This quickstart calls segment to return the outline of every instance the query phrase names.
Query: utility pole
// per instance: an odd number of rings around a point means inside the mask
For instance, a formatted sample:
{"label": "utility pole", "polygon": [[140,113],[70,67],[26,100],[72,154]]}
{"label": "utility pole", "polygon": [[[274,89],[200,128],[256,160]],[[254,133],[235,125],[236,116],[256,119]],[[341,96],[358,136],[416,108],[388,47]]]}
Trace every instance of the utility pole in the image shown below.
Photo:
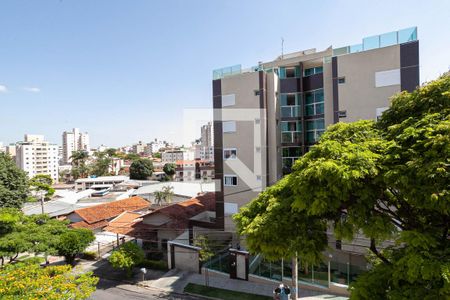
{"label": "utility pole", "polygon": [[44,213],[44,197],[45,195],[43,191],[41,191],[40,193],[41,199],[40,198],[41,205],[41,209],[43,215]]}

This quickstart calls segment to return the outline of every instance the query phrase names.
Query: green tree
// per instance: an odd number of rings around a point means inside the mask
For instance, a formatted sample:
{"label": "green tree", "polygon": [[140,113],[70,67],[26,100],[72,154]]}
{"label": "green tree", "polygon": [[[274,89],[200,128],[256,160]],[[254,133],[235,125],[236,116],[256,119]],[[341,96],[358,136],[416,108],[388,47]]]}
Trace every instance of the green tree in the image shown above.
{"label": "green tree", "polygon": [[[199,259],[202,265],[213,257],[214,253],[213,248],[209,239],[204,235],[199,235],[193,240],[193,245],[200,248],[199,253]],[[204,273],[205,277],[205,286],[209,286],[209,274],[207,269],[206,268]]]}
{"label": "green tree", "polygon": [[161,159],[161,157],[162,157],[160,152],[157,152],[153,153],[152,157],[155,158]]}
{"label": "green tree", "polygon": [[47,215],[38,215],[26,216],[17,209],[4,208],[0,210],[0,260],[2,265],[5,257],[9,257],[11,262],[15,260],[21,252],[25,252],[39,254],[39,253],[50,254],[56,254],[56,246],[59,240],[59,236],[63,233],[67,231],[67,222],[52,219]]}
{"label": "green tree", "polygon": [[109,261],[114,268],[123,269],[125,270],[128,277],[131,277],[133,268],[143,262],[145,258],[144,252],[136,243],[132,242],[128,242],[123,244],[120,248],[112,253],[109,259]]}
{"label": "green tree", "polygon": [[71,229],[64,233],[59,236],[59,241],[56,247],[58,254],[65,257],[67,263],[73,264],[77,255],[83,252],[89,244],[93,242],[95,239],[93,232],[90,230],[81,228],[79,229]]}
{"label": "green tree", "polygon": [[165,173],[169,178],[173,178],[173,176],[175,173],[176,165],[172,163],[166,163],[163,168],[163,170]]}
{"label": "green tree", "polygon": [[128,160],[135,161],[140,159],[141,157],[137,154],[133,153],[129,153],[125,155],[125,159]]}
{"label": "green tree", "polygon": [[71,300],[86,299],[95,291],[98,278],[93,276],[91,272],[80,274],[74,274],[70,266],[66,265],[62,266],[50,266],[42,269],[38,264],[28,263],[19,263],[17,264],[10,264],[0,269],[0,295],[2,299],[37,299],[58,300],[62,299]]}
{"label": "green tree", "polygon": [[27,177],[26,173],[19,169],[9,155],[4,153],[0,153],[0,207],[10,207],[21,208],[23,204],[26,200],[29,192],[29,186]]}
{"label": "green tree", "polygon": [[[373,257],[371,270],[362,275],[351,286],[351,299],[445,299],[450,297],[450,244],[449,240],[450,182],[450,75],[446,74],[437,80],[426,85],[411,93],[404,92],[393,97],[391,108],[384,113],[378,123],[363,121],[348,124],[339,123],[328,128],[319,141],[309,152],[295,162],[292,173],[262,193],[235,216],[239,233],[247,237],[248,248],[253,252],[259,252],[273,259],[284,257],[285,250],[292,256],[292,250],[296,251],[302,259],[311,262],[320,257],[327,245],[325,230],[330,223],[336,238],[351,241],[357,233],[362,233],[371,241],[368,249]],[[381,250],[380,243],[387,240],[394,241],[394,246]],[[285,238],[286,246],[279,242],[281,237]]]}
{"label": "green tree", "polygon": [[30,186],[31,190],[36,192],[37,194],[41,193],[45,194],[44,195],[47,200],[51,198],[55,192],[56,191],[52,188],[53,180],[50,175],[43,174],[39,174],[35,176],[30,180]]}
{"label": "green tree", "polygon": [[106,176],[110,174],[110,167],[112,166],[113,160],[112,158],[107,151],[103,151],[105,152],[97,152],[94,154],[95,158],[95,160],[91,167],[89,172],[91,175],[100,176]]}
{"label": "green tree", "polygon": [[76,179],[80,178],[84,178],[88,176],[89,169],[86,163],[89,157],[89,153],[87,151],[83,150],[79,150],[73,152],[70,158],[71,159],[72,169],[71,173],[74,178]]}
{"label": "green tree", "polygon": [[141,180],[145,180],[152,175],[153,171],[153,164],[151,160],[147,159],[141,159],[143,158],[136,160],[131,164],[130,169],[130,178],[133,179]]}
{"label": "green tree", "polygon": [[172,199],[174,195],[174,191],[173,193],[174,187],[172,186],[165,185],[167,186],[162,187],[163,197],[164,201],[169,204],[172,202]]}

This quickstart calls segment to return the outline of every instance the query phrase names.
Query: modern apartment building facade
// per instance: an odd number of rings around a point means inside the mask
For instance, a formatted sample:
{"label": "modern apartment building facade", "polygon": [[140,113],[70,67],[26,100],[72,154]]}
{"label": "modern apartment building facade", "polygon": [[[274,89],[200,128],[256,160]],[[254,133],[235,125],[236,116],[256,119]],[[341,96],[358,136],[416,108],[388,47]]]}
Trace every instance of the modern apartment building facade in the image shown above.
{"label": "modern apartment building facade", "polygon": [[44,136],[40,135],[32,135],[26,134],[23,142],[18,142],[16,145],[16,163],[18,167],[26,172],[30,178],[40,174],[50,175],[56,184],[59,176],[58,171],[58,146],[50,143],[44,140]]}
{"label": "modern apartment building facade", "polygon": [[67,131],[63,132],[62,139],[62,164],[70,164],[71,161],[70,157],[74,151],[84,150],[85,151],[90,152],[90,145],[89,134],[86,132],[80,132],[78,128],[73,128],[72,132]]}
{"label": "modern apartment building facade", "polygon": [[241,207],[257,196],[260,191],[276,182],[285,174],[289,173],[293,162],[308,151],[311,146],[315,144],[328,125],[340,122],[350,122],[362,119],[376,119],[390,106],[390,96],[404,90],[410,91],[419,85],[419,46],[416,27],[365,38],[361,44],[337,48],[330,47],[322,51],[311,49],[283,55],[272,61],[259,63],[257,67],[246,70],[241,69],[240,65],[213,71],[214,144],[215,148],[215,178],[221,184],[221,191],[217,193],[216,203],[216,219],[218,228],[234,233],[234,225],[230,217]]}

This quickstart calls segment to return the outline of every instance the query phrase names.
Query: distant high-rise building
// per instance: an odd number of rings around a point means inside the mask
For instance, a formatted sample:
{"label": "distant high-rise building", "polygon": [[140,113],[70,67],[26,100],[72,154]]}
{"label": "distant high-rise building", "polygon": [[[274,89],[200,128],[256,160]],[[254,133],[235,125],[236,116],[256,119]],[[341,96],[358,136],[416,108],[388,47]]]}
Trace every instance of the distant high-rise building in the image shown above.
{"label": "distant high-rise building", "polygon": [[62,164],[69,164],[71,161],[70,157],[74,151],[83,150],[89,152],[90,150],[90,145],[89,136],[87,132],[84,133],[80,132],[78,128],[74,128],[71,132],[67,131],[63,133],[62,138],[63,142],[62,157]]}
{"label": "distant high-rise building", "polygon": [[[209,161],[214,161],[213,135],[213,127],[211,122],[208,122],[208,123],[202,126],[201,129],[201,134],[200,145],[195,146],[196,150],[196,158],[199,158],[202,160]],[[198,157],[197,156],[198,154],[200,156]]]}
{"label": "distant high-rise building", "polygon": [[26,172],[30,178],[40,174],[50,175],[56,184],[58,181],[58,146],[55,144],[51,144],[44,140],[44,135],[32,135],[26,134],[23,142],[18,142],[16,145],[16,162],[17,166]]}
{"label": "distant high-rise building", "polygon": [[201,145],[204,147],[208,147],[213,146],[213,127],[211,122],[208,122],[208,123],[202,126],[201,129]]}

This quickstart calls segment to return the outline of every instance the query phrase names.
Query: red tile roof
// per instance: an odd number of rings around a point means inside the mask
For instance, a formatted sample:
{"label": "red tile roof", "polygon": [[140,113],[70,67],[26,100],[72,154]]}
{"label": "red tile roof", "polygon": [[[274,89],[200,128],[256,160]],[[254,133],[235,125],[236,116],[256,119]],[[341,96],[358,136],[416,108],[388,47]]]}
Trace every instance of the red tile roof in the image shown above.
{"label": "red tile roof", "polygon": [[160,213],[165,215],[169,217],[171,221],[161,226],[176,229],[183,229],[187,228],[189,223],[189,219],[202,212],[207,211],[215,211],[215,193],[211,192],[206,193],[185,201],[176,203],[156,210],[143,216],[143,218],[150,215]]}
{"label": "red tile roof", "polygon": [[90,224],[84,221],[79,221],[81,222],[77,222],[70,224],[70,227],[75,228],[84,228],[88,229],[93,230],[104,227],[108,225],[108,222],[106,221],[101,221],[93,223]]}
{"label": "red tile roof", "polygon": [[126,211],[134,211],[146,208],[150,206],[150,202],[140,197],[137,196],[129,198],[115,201],[94,206],[80,209],[73,211],[77,214],[86,222],[89,224],[97,223],[96,222],[108,220],[117,216]]}

